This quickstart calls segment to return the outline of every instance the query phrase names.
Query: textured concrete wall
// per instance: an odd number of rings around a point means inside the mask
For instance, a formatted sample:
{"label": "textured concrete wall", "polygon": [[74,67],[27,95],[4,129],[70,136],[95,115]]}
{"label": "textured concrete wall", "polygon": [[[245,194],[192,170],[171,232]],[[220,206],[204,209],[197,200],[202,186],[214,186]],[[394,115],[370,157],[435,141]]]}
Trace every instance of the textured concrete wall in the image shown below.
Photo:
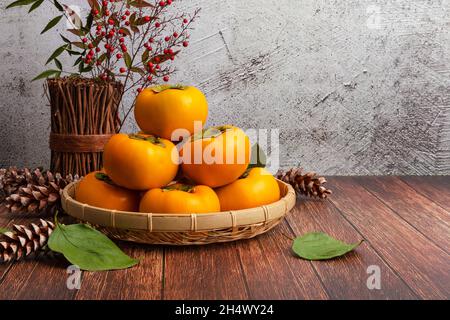
{"label": "textured concrete wall", "polygon": [[[450,174],[450,1],[438,0],[318,1],[294,0],[188,0],[179,6],[189,9],[199,6],[203,8],[191,45],[178,62],[179,71],[175,80],[199,86],[207,95],[211,108],[209,124],[233,123],[245,128],[280,128],[281,166],[300,165],[325,174]],[[47,142],[49,130],[49,110],[43,95],[42,83],[28,81],[43,69],[43,64],[49,54],[60,42],[55,32],[39,36],[39,31],[50,17],[48,9],[40,9],[27,16],[24,9],[3,10],[9,0],[0,0],[0,70],[1,74],[0,89],[0,165],[46,165],[49,161]],[[125,129],[134,130],[131,120]],[[74,4],[82,2],[70,0]]]}

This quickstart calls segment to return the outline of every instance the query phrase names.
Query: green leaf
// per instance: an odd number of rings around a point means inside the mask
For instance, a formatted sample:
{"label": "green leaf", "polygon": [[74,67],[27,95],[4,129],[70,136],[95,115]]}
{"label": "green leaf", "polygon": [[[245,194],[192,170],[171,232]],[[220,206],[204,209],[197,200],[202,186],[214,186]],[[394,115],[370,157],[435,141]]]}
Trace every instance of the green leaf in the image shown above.
{"label": "green leaf", "polygon": [[87,18],[86,25],[84,28],[85,29],[89,32],[90,28],[91,29],[93,22],[93,15],[90,13]]}
{"label": "green leaf", "polygon": [[14,2],[13,2],[6,7],[6,9],[12,8],[14,7],[28,5],[38,0],[19,0]]}
{"label": "green leaf", "polygon": [[62,5],[56,0],[53,0],[53,3],[56,8],[60,11],[62,11],[60,12],[64,11],[64,9]]}
{"label": "green leaf", "polygon": [[149,58],[149,50],[145,49],[141,57],[141,59],[142,63],[146,64],[146,63]]}
{"label": "green leaf", "polygon": [[64,16],[62,15],[57,17],[56,17],[51,20],[41,32],[41,34],[42,34],[54,27],[61,19]]}
{"label": "green leaf", "polygon": [[58,224],[49,239],[48,244],[51,250],[63,254],[66,259],[71,263],[80,267],[80,269],[88,271],[99,271],[123,269],[136,265],[139,261],[131,258],[124,253],[108,238],[102,233],[84,224],[80,224],[66,225]]}
{"label": "green leaf", "polygon": [[83,53],[79,52],[72,50],[66,50],[69,54],[70,55],[80,55]]}
{"label": "green leaf", "polygon": [[7,233],[5,232],[11,231],[5,228],[1,227],[0,227],[0,234]]}
{"label": "green leaf", "polygon": [[30,8],[28,12],[29,13],[33,11],[39,7],[43,2],[45,0],[37,0],[37,1],[33,3],[33,4]]}
{"label": "green leaf", "polygon": [[55,65],[56,65],[58,69],[62,70],[63,68],[62,64],[59,60],[55,58],[54,61],[55,61]]}
{"label": "green leaf", "polygon": [[80,62],[81,64],[82,59],[83,59],[81,55],[80,57],[78,57],[75,61],[73,66],[75,66],[79,64]]}
{"label": "green leaf", "polygon": [[70,43],[76,47],[83,49],[86,49],[87,46],[82,42],[78,42],[74,41],[76,42],[72,42]]}
{"label": "green leaf", "polygon": [[67,29],[67,31],[68,31],[79,37],[86,35],[87,33],[86,31],[79,29]]}
{"label": "green leaf", "polygon": [[71,41],[67,38],[61,34],[60,35],[60,36],[64,42],[69,43],[67,44],[71,44]]}
{"label": "green leaf", "polygon": [[249,164],[248,169],[256,167],[262,167],[262,168],[266,167],[267,161],[266,155],[258,143],[256,143],[252,146],[251,153],[251,159]]}
{"label": "green leaf", "polygon": [[46,62],[46,65],[54,59],[56,58],[64,52],[67,47],[67,45],[64,45],[56,49],[48,59]]}
{"label": "green leaf", "polygon": [[53,75],[55,75],[60,74],[60,70],[48,70],[43,72],[31,80],[34,81],[40,79],[47,78]]}
{"label": "green leaf", "polygon": [[295,253],[300,257],[309,260],[323,260],[330,259],[341,256],[353,250],[361,244],[363,240],[353,244],[348,244],[334,238],[322,232],[312,232],[296,238],[293,243],[292,248]]}
{"label": "green leaf", "polygon": [[132,64],[132,60],[131,57],[128,52],[123,52],[123,53],[125,64],[128,68],[130,68]]}
{"label": "green leaf", "polygon": [[132,67],[129,69],[133,72],[138,73],[142,76],[146,76],[144,75],[146,74],[144,69],[137,67]]}

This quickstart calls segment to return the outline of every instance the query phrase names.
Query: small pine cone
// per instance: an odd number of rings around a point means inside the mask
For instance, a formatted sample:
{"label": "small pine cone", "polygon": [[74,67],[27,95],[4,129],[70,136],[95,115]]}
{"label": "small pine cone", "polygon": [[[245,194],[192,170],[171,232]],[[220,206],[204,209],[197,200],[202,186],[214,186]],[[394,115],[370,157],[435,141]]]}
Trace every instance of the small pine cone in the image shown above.
{"label": "small pine cone", "polygon": [[317,197],[323,199],[327,197],[327,196],[333,192],[324,186],[327,180],[323,177],[317,176],[315,172],[308,172],[303,174],[303,168],[292,168],[286,171],[279,170],[275,176],[279,179],[291,185],[295,190],[299,194],[300,194],[312,197]]}
{"label": "small pine cone", "polygon": [[25,175],[28,184],[19,188],[16,193],[12,194],[6,198],[6,207],[13,213],[38,213],[45,212],[52,215],[60,206],[60,194],[66,185],[75,180],[79,179],[78,175],[73,176],[68,174],[64,180],[59,173],[53,174],[49,171],[42,172],[40,169],[36,169],[32,172],[26,172]]}
{"label": "small pine cone", "polygon": [[27,182],[25,174],[27,169],[23,169],[15,167],[10,167],[8,168],[0,168],[0,202],[5,200],[4,199],[8,196],[18,191],[19,187],[23,186],[27,184]]}
{"label": "small pine cone", "polygon": [[32,223],[28,226],[20,225],[14,225],[12,231],[8,231],[0,235],[0,263],[2,263],[14,260],[19,260],[32,254],[37,255],[46,251],[48,239],[55,228],[55,225],[50,221],[41,219],[39,224]]}

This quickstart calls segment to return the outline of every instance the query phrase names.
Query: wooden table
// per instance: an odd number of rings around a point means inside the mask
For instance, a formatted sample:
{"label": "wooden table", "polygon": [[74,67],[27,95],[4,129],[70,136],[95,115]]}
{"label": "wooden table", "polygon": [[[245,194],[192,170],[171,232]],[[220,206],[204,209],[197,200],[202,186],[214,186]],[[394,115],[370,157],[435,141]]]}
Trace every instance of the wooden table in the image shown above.
{"label": "wooden table", "polygon": [[[333,191],[333,195],[326,201],[299,198],[297,206],[278,227],[254,239],[224,244],[185,247],[151,246],[123,243],[118,243],[129,255],[140,258],[140,264],[132,269],[110,272],[83,273],[81,290],[68,290],[66,285],[67,275],[66,271],[67,261],[46,259],[37,261],[33,260],[0,266],[0,299],[450,299],[450,177],[330,177],[328,185]],[[365,241],[355,252],[335,260],[311,262],[296,258],[291,251],[291,240],[287,239],[310,231],[323,231],[348,242]],[[368,266],[379,266],[381,290],[367,288]],[[12,223],[11,216],[1,214],[0,225],[5,226]],[[30,220],[15,219],[13,223],[22,223]]]}

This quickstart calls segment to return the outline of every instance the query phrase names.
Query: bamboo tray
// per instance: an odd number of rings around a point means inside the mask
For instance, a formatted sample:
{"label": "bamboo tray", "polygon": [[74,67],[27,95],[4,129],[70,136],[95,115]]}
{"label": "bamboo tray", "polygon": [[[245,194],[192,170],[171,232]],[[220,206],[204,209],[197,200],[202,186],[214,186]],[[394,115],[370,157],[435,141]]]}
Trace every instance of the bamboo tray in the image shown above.
{"label": "bamboo tray", "polygon": [[201,214],[173,214],[129,212],[104,209],[81,203],[73,199],[77,182],[73,182],[66,186],[62,193],[62,207],[70,215],[84,222],[89,223],[112,238],[140,243],[178,245],[207,244],[211,243],[232,241],[251,238],[268,231],[277,225],[290,210],[294,207],[296,200],[295,192],[291,186],[277,179],[281,194],[281,200],[271,204],[249,209]]}

